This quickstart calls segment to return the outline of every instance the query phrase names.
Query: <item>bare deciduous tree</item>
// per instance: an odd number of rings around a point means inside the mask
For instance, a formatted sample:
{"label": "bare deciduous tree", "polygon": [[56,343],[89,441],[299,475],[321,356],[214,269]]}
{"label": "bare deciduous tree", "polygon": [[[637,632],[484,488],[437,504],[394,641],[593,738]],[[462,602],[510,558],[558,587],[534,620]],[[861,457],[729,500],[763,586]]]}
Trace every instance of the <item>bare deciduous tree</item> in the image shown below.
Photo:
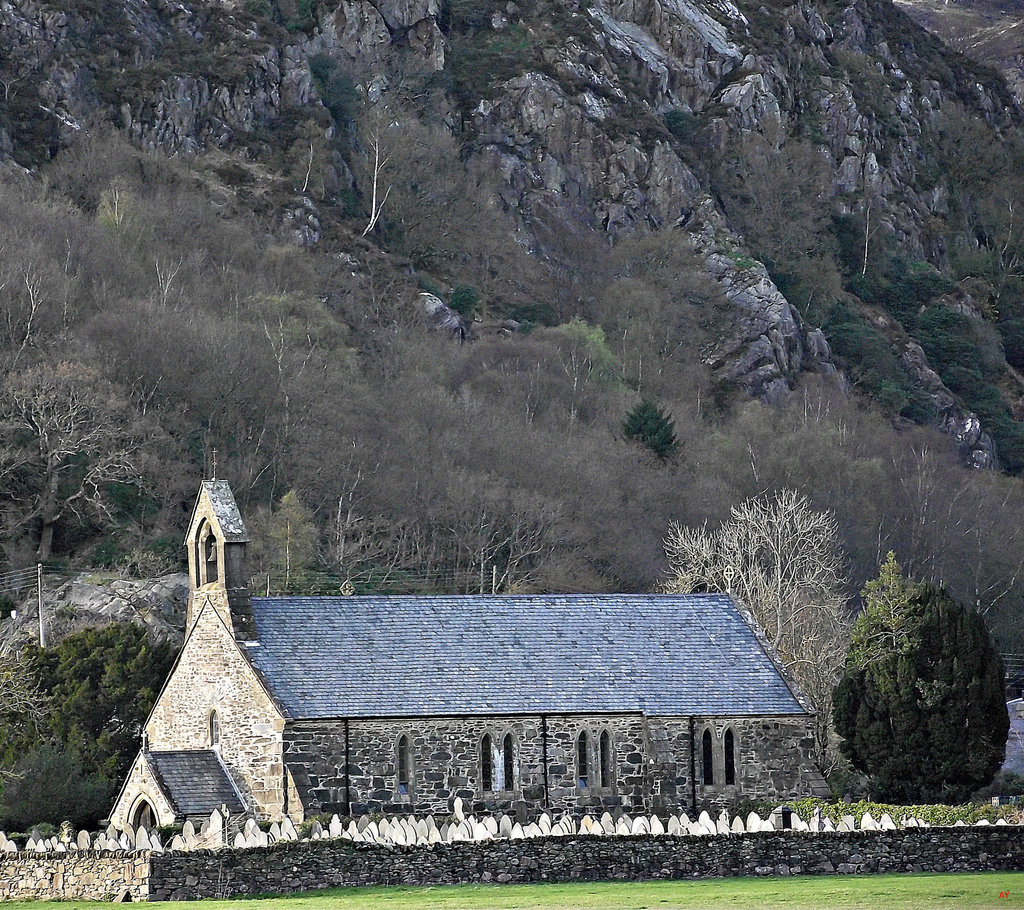
{"label": "bare deciduous tree", "polygon": [[17,464],[18,484],[8,484],[8,493],[21,504],[20,525],[23,530],[35,526],[39,528],[37,556],[41,562],[49,558],[55,525],[69,513],[81,514],[86,508],[109,517],[106,486],[114,481],[130,483],[140,481],[139,457],[145,438],[143,422],[117,388],[86,366],[71,362],[41,364],[8,376],[0,392],[0,434],[6,464]]}
{"label": "bare deciduous tree", "polygon": [[830,744],[832,695],[846,652],[850,622],[844,592],[846,581],[836,519],[832,513],[815,511],[806,498],[791,490],[749,499],[732,509],[731,518],[713,532],[705,526],[694,528],[672,526],[664,544],[673,575],[665,586],[668,592],[728,591],[748,607],[816,710],[816,755],[824,770],[831,770],[835,760]]}

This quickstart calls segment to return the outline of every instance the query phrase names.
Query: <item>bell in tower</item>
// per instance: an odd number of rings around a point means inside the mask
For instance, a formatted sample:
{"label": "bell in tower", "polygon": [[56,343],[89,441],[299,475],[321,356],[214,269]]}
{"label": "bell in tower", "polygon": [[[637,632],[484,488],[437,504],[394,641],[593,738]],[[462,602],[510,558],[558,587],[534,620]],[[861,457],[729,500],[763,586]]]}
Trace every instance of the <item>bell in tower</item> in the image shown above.
{"label": "bell in tower", "polygon": [[190,581],[190,591],[185,629],[190,629],[206,603],[217,611],[238,640],[252,640],[255,634],[245,566],[245,552],[248,534],[228,483],[221,480],[210,480],[202,483],[186,536]]}

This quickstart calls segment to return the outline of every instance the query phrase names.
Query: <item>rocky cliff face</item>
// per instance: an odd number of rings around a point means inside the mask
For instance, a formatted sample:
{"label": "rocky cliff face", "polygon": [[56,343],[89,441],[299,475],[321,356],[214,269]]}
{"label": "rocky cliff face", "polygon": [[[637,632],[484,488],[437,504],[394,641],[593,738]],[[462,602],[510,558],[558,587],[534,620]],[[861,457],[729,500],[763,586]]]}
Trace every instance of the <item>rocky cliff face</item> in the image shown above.
{"label": "rocky cliff face", "polygon": [[[99,118],[116,122],[141,146],[175,154],[199,154],[210,148],[238,149],[259,161],[259,144],[297,109],[318,107],[326,131],[338,128],[323,110],[309,61],[318,54],[337,60],[369,92],[387,91],[386,68],[453,78],[457,88],[446,117],[460,133],[468,157],[486,164],[494,195],[531,246],[546,233],[579,221],[617,237],[643,226],[673,227],[689,236],[735,311],[729,333],[707,356],[719,373],[769,401],[784,395],[802,370],[838,374],[826,336],[808,324],[749,250],[712,190],[708,175],[735,137],[757,134],[776,150],[794,135],[815,143],[831,175],[830,195],[838,213],[857,211],[870,195],[877,225],[913,257],[941,262],[945,188],[926,167],[939,112],[954,103],[993,123],[1020,120],[1012,93],[911,23],[886,0],[736,4],[726,0],[627,0],[442,3],[437,0],[332,0],[275,7],[286,29],[239,6],[139,0],[93,5],[87,0],[58,7],[34,0],[0,0],[0,38],[6,117],[0,121],[0,154],[29,166]],[[921,349],[898,349],[905,366],[935,402],[939,424],[961,440],[973,463],[991,464],[992,443],[930,368]],[[319,243],[323,213],[301,194],[281,207],[302,243]],[[484,78],[470,66],[480,60],[501,59],[494,78]],[[336,160],[332,180],[351,182],[345,161]]]}

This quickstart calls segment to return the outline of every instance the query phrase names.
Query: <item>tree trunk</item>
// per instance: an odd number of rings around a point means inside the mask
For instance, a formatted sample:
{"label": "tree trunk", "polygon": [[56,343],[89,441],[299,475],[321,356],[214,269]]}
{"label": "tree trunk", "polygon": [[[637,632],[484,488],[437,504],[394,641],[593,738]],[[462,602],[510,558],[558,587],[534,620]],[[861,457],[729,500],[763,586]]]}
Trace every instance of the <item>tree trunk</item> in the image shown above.
{"label": "tree trunk", "polygon": [[52,471],[47,481],[45,496],[40,510],[41,522],[40,540],[37,552],[37,559],[41,564],[49,559],[52,549],[52,545],[54,525],[61,515],[57,507],[57,497],[59,478],[57,471]]}

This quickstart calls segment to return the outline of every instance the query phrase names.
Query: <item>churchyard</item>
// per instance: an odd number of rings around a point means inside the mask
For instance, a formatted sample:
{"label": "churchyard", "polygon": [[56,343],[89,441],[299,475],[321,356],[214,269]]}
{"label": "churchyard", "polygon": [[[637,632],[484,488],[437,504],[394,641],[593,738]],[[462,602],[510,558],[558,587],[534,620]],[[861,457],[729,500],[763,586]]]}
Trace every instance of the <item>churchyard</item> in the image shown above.
{"label": "churchyard", "polygon": [[[489,892],[485,886],[509,886],[508,896],[523,895],[523,906],[605,906],[575,902],[574,888],[629,882],[640,891],[609,891],[610,906],[628,906],[651,880],[729,879],[734,888],[758,888],[746,878],[826,882],[821,876],[837,877],[826,889],[856,907],[873,885],[844,884],[867,872],[887,881],[886,873],[991,873],[998,886],[994,904],[972,875],[936,887],[935,900],[952,897],[952,903],[926,903],[927,889],[907,897],[907,906],[1005,906],[1017,896],[1024,856],[1021,826],[1004,818],[935,825],[912,815],[845,815],[836,823],[820,810],[808,819],[779,810],[763,818],[753,811],[745,817],[702,813],[698,816],[612,815],[552,818],[546,813],[524,826],[509,816],[466,816],[458,804],[454,815],[443,819],[404,817],[313,820],[297,829],[289,820],[262,827],[252,819],[224,817],[216,810],[198,826],[189,821],[163,843],[159,832],[133,828],[78,833],[66,825],[59,834],[16,842],[0,832],[0,901],[41,900],[175,901],[179,908],[194,900],[295,893],[340,886],[325,906],[351,906],[342,902],[369,886],[455,886],[456,906],[505,906],[505,891]],[[448,891],[370,891],[363,906],[416,906],[417,896]],[[706,906],[705,898],[725,899],[726,890],[701,895],[697,904],[686,903],[686,890],[666,892],[671,906]],[[563,890],[516,891],[516,885],[565,884]],[[843,906],[804,890],[809,906]],[[294,906],[284,899],[259,906]],[[393,904],[404,893],[412,904]],[[480,894],[484,904],[463,903]]]}

